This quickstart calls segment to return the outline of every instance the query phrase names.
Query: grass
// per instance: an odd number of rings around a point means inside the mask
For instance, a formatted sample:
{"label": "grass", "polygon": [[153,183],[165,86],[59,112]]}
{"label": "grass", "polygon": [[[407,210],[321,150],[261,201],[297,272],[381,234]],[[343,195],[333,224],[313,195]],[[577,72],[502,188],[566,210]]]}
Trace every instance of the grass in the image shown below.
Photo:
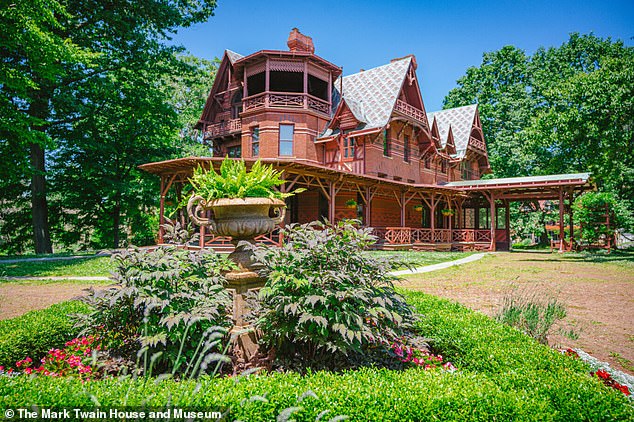
{"label": "grass", "polygon": [[110,270],[113,268],[110,262],[110,257],[88,257],[68,260],[36,261],[30,261],[15,263],[3,263],[0,260],[0,278],[5,277],[27,276],[32,277],[65,276],[106,276],[110,275]]}
{"label": "grass", "polygon": [[[474,254],[474,252],[439,252],[417,251],[368,251],[367,253],[375,257],[393,260],[399,260],[414,267],[419,267],[460,259]],[[402,268],[405,269],[407,265],[403,265]]]}
{"label": "grass", "polygon": [[607,387],[588,374],[589,368],[580,361],[552,350],[517,331],[460,305],[425,294],[401,291],[424,317],[419,324],[420,331],[432,340],[432,346],[458,366],[458,372],[428,371],[417,369],[398,371],[370,368],[342,373],[314,372],[303,376],[293,373],[277,373],[235,378],[203,378],[197,381],[119,378],[83,383],[79,380],[42,377],[0,377],[0,408],[67,407],[94,409],[96,402],[103,408],[125,407],[163,408],[170,406],[227,412],[226,420],[273,420],[286,408],[297,406],[293,419],[313,422],[322,411],[329,411],[324,420],[346,414],[352,421],[379,420],[419,421],[424,420],[545,420],[557,421],[580,420],[633,420],[634,408],[623,394]]}
{"label": "grass", "polygon": [[[15,263],[3,263],[0,259],[0,280],[4,277],[16,277],[20,276],[39,277],[55,276],[59,277],[70,276],[109,276],[113,267],[110,262],[110,257],[88,257],[69,260],[35,261],[30,261]],[[378,257],[400,260],[415,267],[429,265],[459,259],[471,255],[471,252],[429,252],[407,251],[370,251],[366,253]]]}

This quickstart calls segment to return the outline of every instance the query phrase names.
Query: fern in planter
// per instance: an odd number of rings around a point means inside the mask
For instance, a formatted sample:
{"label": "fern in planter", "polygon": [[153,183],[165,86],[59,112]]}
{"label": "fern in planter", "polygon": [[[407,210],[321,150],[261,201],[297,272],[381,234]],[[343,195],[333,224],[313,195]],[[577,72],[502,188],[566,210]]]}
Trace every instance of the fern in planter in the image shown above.
{"label": "fern in planter", "polygon": [[221,164],[219,172],[214,171],[213,167],[208,170],[200,166],[195,169],[193,175],[189,180],[193,188],[194,193],[202,197],[208,202],[216,199],[227,198],[231,199],[240,198],[260,198],[283,199],[305,190],[301,188],[291,192],[281,192],[275,189],[286,182],[281,177],[281,172],[276,170],[272,166],[263,164],[258,160],[248,172],[244,161],[225,158]]}

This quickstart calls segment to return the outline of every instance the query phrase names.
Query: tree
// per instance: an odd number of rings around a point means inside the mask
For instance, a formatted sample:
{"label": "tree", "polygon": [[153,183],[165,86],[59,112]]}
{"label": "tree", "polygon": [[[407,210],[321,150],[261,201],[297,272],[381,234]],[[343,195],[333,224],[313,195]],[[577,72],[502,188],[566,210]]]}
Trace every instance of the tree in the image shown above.
{"label": "tree", "polygon": [[50,109],[50,100],[57,86],[72,74],[85,71],[95,55],[75,43],[62,34],[63,26],[61,21],[69,18],[69,14],[62,4],[54,0],[39,0],[30,2],[20,1],[0,9],[0,25],[3,35],[0,39],[0,112],[3,118],[0,124],[0,151],[5,159],[0,174],[3,208],[14,212],[16,207],[6,204],[7,199],[20,198],[26,187],[24,180],[30,178],[30,191],[33,234],[37,253],[52,253],[48,224],[48,211],[46,194],[44,149],[52,144],[46,128],[55,122]]}
{"label": "tree", "polygon": [[615,192],[623,202],[634,199],[634,49],[620,42],[589,35],[571,34],[569,40],[560,46],[547,49],[541,48],[531,57],[513,46],[507,46],[498,51],[484,54],[482,65],[468,69],[466,75],[458,80],[458,86],[449,93],[444,102],[446,108],[478,103],[492,168],[496,177],[583,172],[590,172],[600,189]]}
{"label": "tree", "polygon": [[511,46],[507,46],[498,51],[485,53],[480,67],[470,67],[464,76],[457,81],[458,87],[451,90],[444,100],[444,109],[477,103],[482,122],[483,131],[487,144],[491,166],[496,177],[505,177],[528,175],[532,172],[533,161],[527,151],[523,151],[521,131],[529,125],[532,111],[536,103],[530,94],[530,82],[528,72],[529,58],[523,51]]}
{"label": "tree", "polygon": [[[10,142],[20,156],[30,156],[30,167],[25,171],[25,160],[20,160],[8,171],[26,175],[30,173],[30,182],[35,248],[38,253],[51,252],[46,184],[45,150],[55,149],[54,140],[62,139],[74,128],[73,123],[86,118],[100,104],[105,104],[91,96],[113,72],[151,68],[178,49],[163,44],[179,28],[203,21],[211,15],[215,6],[215,0],[186,0],[176,1],[140,0],[73,0],[60,3],[50,0],[37,0],[32,6],[22,2],[3,11],[0,17],[0,29],[9,36],[0,45],[3,55],[2,70],[2,111],[20,124],[12,130],[13,123],[4,125],[0,133],[5,150]],[[30,75],[21,80],[15,75]],[[14,31],[23,27],[25,31]]]}
{"label": "tree", "polygon": [[[107,74],[98,84],[92,84],[86,95],[94,109],[83,119],[75,123],[72,130],[66,133],[54,155],[53,188],[58,199],[55,204],[56,223],[59,228],[61,242],[67,244],[82,242],[95,247],[120,247],[125,228],[137,235],[133,238],[136,243],[151,243],[158,228],[151,225],[159,220],[150,218],[158,189],[155,178],[139,171],[136,166],[150,161],[174,158],[192,149],[196,136],[186,130],[183,114],[190,117],[193,108],[200,110],[200,87],[214,77],[214,69],[209,62],[195,60],[188,56],[165,55],[151,66],[131,69],[124,68]],[[193,97],[191,101],[176,100],[189,93]],[[72,230],[61,230],[62,226]]]}

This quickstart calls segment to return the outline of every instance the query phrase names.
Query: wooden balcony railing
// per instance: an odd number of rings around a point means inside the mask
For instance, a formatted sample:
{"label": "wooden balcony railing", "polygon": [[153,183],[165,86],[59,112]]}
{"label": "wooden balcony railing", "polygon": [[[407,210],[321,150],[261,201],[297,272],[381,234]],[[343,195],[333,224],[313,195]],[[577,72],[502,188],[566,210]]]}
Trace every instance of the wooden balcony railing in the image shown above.
{"label": "wooden balcony railing", "polygon": [[233,119],[214,124],[209,124],[206,128],[204,136],[207,139],[231,134],[241,132],[242,126],[241,119]]}
{"label": "wooden balcony railing", "polygon": [[308,94],[300,93],[265,92],[247,97],[243,99],[243,111],[247,111],[256,110],[262,108],[298,108],[311,110],[330,115],[330,104],[326,101]]}
{"label": "wooden balcony railing", "polygon": [[427,120],[424,112],[421,110],[412,106],[403,101],[397,99],[395,107],[395,111],[407,117],[409,117],[419,122],[425,127],[427,127]]}
{"label": "wooden balcony railing", "polygon": [[486,147],[485,143],[481,140],[472,136],[470,136],[469,144],[473,147],[481,151],[487,152],[486,151]]}

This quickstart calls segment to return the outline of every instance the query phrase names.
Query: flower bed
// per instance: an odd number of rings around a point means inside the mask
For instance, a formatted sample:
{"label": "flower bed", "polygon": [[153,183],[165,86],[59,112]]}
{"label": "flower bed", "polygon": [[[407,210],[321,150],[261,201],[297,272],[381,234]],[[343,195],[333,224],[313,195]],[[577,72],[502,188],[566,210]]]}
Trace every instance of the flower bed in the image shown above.
{"label": "flower bed", "polygon": [[[299,420],[313,420],[326,409],[329,416],[346,415],[352,420],[546,420],[631,420],[634,416],[634,408],[621,392],[604,386],[598,378],[589,376],[590,368],[582,362],[552,350],[515,330],[459,305],[426,294],[403,292],[409,302],[424,316],[418,326],[431,340],[431,346],[458,367],[458,371],[424,370],[417,366],[403,371],[369,368],[337,374],[330,372],[312,372],[304,376],[294,373],[282,373],[234,378],[202,378],[197,381],[183,381],[121,378],[84,382],[76,378],[26,377],[0,377],[0,407],[7,408],[56,405],[92,409],[96,400],[102,407],[123,406],[163,407],[169,404],[178,407],[192,407],[229,412],[229,419],[254,420],[272,420],[283,410],[292,406],[300,408],[292,416]],[[315,395],[305,395],[310,389]]]}

